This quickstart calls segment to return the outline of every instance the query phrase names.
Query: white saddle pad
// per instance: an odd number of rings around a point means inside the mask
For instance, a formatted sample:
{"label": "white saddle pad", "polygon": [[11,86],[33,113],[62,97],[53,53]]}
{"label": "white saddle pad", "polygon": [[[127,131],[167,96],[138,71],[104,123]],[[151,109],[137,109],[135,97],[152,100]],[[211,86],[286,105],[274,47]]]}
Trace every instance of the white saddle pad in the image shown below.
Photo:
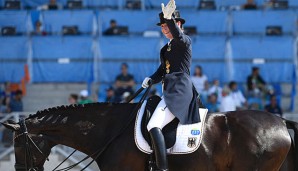
{"label": "white saddle pad", "polygon": [[[199,110],[201,122],[193,124],[188,125],[184,125],[178,124],[176,139],[176,142],[173,147],[167,149],[168,154],[186,154],[191,153],[195,151],[199,148],[202,138],[203,134],[203,129],[205,124],[205,120],[208,109],[206,109],[200,108]],[[144,101],[144,102],[138,112],[135,125],[135,142],[140,151],[141,151],[148,154],[152,153],[152,151],[149,145],[145,139],[144,138],[141,131],[141,123],[147,101]]]}

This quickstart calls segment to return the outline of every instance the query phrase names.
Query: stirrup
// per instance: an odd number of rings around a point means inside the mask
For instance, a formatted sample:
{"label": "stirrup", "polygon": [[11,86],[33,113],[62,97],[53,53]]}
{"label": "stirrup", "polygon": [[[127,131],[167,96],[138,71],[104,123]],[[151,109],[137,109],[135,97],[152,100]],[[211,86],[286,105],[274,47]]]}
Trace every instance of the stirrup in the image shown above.
{"label": "stirrup", "polygon": [[148,161],[148,171],[155,171],[156,169],[156,165],[155,160],[154,153],[152,153],[151,152],[150,157]]}
{"label": "stirrup", "polygon": [[155,161],[154,153],[151,153],[150,155],[150,159],[148,161],[148,168],[147,166],[148,170],[149,171],[168,171],[168,169],[164,170],[160,169],[158,169]]}

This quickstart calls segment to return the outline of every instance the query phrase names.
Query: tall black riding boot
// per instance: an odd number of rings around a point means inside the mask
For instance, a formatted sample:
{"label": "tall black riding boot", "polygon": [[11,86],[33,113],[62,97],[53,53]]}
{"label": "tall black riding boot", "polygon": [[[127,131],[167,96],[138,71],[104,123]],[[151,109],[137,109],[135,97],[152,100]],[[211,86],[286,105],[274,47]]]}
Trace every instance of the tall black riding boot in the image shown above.
{"label": "tall black riding boot", "polygon": [[154,150],[156,160],[156,164],[157,168],[161,170],[162,171],[168,171],[167,153],[165,143],[164,137],[162,132],[161,129],[157,128],[153,128],[149,131],[151,139]]}

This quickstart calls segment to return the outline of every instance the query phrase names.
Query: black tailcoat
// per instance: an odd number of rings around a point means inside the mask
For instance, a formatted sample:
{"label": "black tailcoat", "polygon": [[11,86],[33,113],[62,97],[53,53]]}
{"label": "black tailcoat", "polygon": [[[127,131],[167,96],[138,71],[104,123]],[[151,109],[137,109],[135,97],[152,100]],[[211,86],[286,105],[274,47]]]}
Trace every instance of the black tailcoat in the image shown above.
{"label": "black tailcoat", "polygon": [[195,123],[200,122],[199,113],[199,106],[197,102],[197,98],[198,94],[195,89],[190,78],[191,52],[191,41],[190,37],[184,34],[179,28],[176,23],[174,19],[169,20],[165,19],[166,22],[174,38],[160,50],[160,59],[161,63],[159,67],[155,73],[150,77],[153,81],[153,83],[158,83],[163,81],[163,93],[165,102],[170,111],[178,118],[181,124],[191,124]]}

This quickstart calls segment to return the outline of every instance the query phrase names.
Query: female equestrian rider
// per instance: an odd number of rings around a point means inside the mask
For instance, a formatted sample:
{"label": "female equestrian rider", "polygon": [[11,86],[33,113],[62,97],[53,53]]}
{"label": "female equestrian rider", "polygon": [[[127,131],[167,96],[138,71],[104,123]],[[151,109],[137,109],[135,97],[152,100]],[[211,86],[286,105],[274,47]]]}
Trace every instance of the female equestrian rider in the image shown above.
{"label": "female equestrian rider", "polygon": [[161,131],[162,128],[176,117],[178,118],[181,124],[191,124],[200,122],[197,99],[198,94],[195,89],[191,81],[190,76],[191,54],[191,38],[183,33],[182,25],[186,22],[181,18],[178,10],[176,10],[175,0],[170,0],[167,5],[161,4],[162,8],[162,12],[159,14],[160,22],[156,24],[161,27],[161,31],[169,41],[160,51],[160,58],[161,64],[155,73],[149,77],[145,78],[142,84],[142,88],[148,88],[150,79],[153,84],[163,82],[163,94],[162,98],[154,112],[147,126],[155,152],[156,162],[157,168],[164,171],[168,170],[168,167],[164,137]]}

